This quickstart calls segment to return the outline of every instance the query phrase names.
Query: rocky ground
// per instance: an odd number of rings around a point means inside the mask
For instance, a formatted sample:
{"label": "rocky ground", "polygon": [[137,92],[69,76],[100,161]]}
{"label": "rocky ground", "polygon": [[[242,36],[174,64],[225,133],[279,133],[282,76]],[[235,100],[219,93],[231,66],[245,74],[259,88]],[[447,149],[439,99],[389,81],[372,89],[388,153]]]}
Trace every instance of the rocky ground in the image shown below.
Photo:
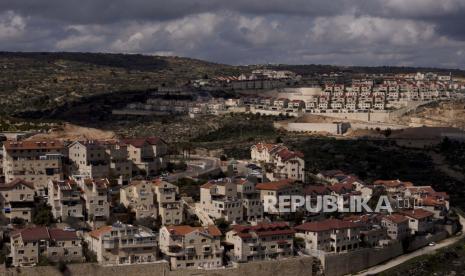
{"label": "rocky ground", "polygon": [[401,123],[409,124],[422,125],[436,127],[451,127],[460,128],[465,130],[465,98],[460,100],[456,100],[444,101],[436,103],[432,103],[418,108],[417,110],[403,116],[400,120]]}

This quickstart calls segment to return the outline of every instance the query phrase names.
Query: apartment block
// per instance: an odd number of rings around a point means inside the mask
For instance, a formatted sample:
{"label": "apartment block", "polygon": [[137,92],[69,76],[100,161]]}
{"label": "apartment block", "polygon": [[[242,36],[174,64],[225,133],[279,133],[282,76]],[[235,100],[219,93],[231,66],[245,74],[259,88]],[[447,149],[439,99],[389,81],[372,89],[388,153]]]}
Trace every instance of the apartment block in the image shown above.
{"label": "apartment block", "polygon": [[58,180],[63,179],[63,171],[62,158],[65,152],[63,142],[50,140],[38,140],[32,141],[5,141],[3,145],[3,163],[6,182],[10,182],[17,178],[23,179],[33,183],[37,193],[40,195],[44,195],[49,181]]}
{"label": "apartment block", "polygon": [[273,170],[267,176],[270,180],[291,179],[304,182],[305,178],[305,167],[304,156],[301,152],[288,150],[288,148],[281,144],[269,144],[259,143],[251,147],[251,157],[252,161],[268,164]]}
{"label": "apartment block", "polygon": [[421,208],[417,208],[410,210],[405,210],[401,212],[408,220],[408,226],[412,235],[417,234],[425,234],[433,230],[433,218],[434,214],[431,212]]}
{"label": "apartment block", "polygon": [[217,219],[222,218],[229,222],[241,222],[243,219],[243,210],[241,198],[238,198],[236,184],[229,178],[224,178],[226,179],[213,180],[205,184],[200,187],[200,208],[211,217]]}
{"label": "apartment block", "polygon": [[32,266],[38,263],[40,256],[43,256],[54,262],[61,261],[84,261],[80,239],[79,239],[74,231],[67,231],[55,228],[39,227],[35,227],[33,228],[27,228],[16,230],[11,233],[11,251],[10,255],[12,259],[12,266]]}
{"label": "apartment block", "polygon": [[175,225],[182,224],[184,220],[183,211],[183,205],[179,196],[179,189],[176,185],[169,183],[165,181],[157,181],[152,185],[156,199],[155,205],[156,204],[158,208],[158,213],[161,218],[162,225]]}
{"label": "apartment block", "polygon": [[410,233],[409,228],[409,220],[405,216],[398,214],[390,214],[392,215],[387,215],[382,217],[381,221],[381,225],[385,228],[387,229],[387,233],[388,237],[394,240],[398,240],[400,241],[409,236]]}
{"label": "apartment block", "polygon": [[305,239],[305,248],[310,253],[316,253],[320,251],[337,253],[342,252],[346,252],[354,250],[360,247],[360,231],[362,226],[354,222],[335,219],[327,219],[325,220],[305,223],[294,228],[296,232],[296,236]]}
{"label": "apartment block", "polygon": [[151,263],[157,261],[158,257],[157,251],[158,253],[157,236],[150,230],[145,228],[117,222],[112,225],[99,228],[88,233],[85,238],[90,248],[97,256],[97,261],[103,265],[113,265],[134,264]]}
{"label": "apartment block", "polygon": [[52,213],[55,219],[62,221],[69,217],[73,217],[81,219],[83,218],[83,206],[81,200],[81,191],[76,181],[68,179],[69,180],[50,181],[48,187],[48,203],[52,208]]}
{"label": "apartment block", "polygon": [[260,196],[260,192],[255,188],[256,184],[255,182],[247,179],[239,179],[235,180],[238,197],[242,201],[243,211],[244,220],[248,222],[254,222],[261,221],[264,217],[264,210],[262,202]]}
{"label": "apartment block", "polygon": [[137,219],[147,217],[152,217],[156,218],[158,213],[157,211],[157,207],[155,204],[155,195],[152,188],[153,183],[149,181],[139,180],[141,181],[132,181],[129,185],[125,186],[120,189],[120,203],[126,207],[132,210],[135,214]]}
{"label": "apartment block", "polygon": [[74,179],[79,186],[81,191],[81,199],[83,206],[83,214],[87,221],[93,228],[97,228],[104,225],[108,219],[110,215],[110,206],[107,193],[109,187],[109,183],[108,179],[98,179],[84,178],[76,179]]}
{"label": "apartment block", "polygon": [[[129,160],[132,161],[133,167],[133,175],[138,174],[156,175],[160,170],[166,167],[166,162],[164,157],[168,154],[168,145],[161,138],[157,137],[150,137],[146,138],[124,139],[120,141],[127,145]],[[135,169],[139,172],[134,173]]]}
{"label": "apartment block", "polygon": [[87,140],[85,141],[76,141],[69,145],[69,157],[74,166],[74,173],[80,175],[91,178],[104,178],[110,175],[116,178],[121,177],[124,181],[132,177],[132,163],[129,159],[129,155],[127,145],[117,140]]}
{"label": "apartment block", "polygon": [[7,219],[20,218],[27,222],[32,222],[32,211],[34,207],[34,199],[35,191],[33,182],[28,182],[22,179],[16,179],[8,183],[0,184],[0,202],[3,214]]}
{"label": "apartment block", "polygon": [[[264,213],[271,215],[282,215],[289,214],[289,212],[282,212],[278,205],[280,201],[280,197],[283,196],[302,195],[302,189],[300,185],[296,184],[293,180],[289,179],[282,180],[270,182],[260,183],[256,185],[256,189],[260,192],[260,198],[262,203],[264,207]],[[290,200],[284,198],[283,203],[289,203],[290,207]]]}
{"label": "apartment block", "polygon": [[220,244],[221,232],[217,227],[213,225],[206,227],[193,227],[186,225],[180,225],[178,226],[165,226],[160,229],[159,243],[161,252],[170,263],[172,269],[197,268],[215,268],[223,266],[222,260],[224,249]]}
{"label": "apartment block", "polygon": [[225,242],[234,246],[232,253],[234,261],[240,262],[260,260],[285,258],[293,256],[293,241],[295,232],[286,222],[278,222],[274,223],[260,223],[254,226],[233,225],[233,229],[226,233],[226,237]]}

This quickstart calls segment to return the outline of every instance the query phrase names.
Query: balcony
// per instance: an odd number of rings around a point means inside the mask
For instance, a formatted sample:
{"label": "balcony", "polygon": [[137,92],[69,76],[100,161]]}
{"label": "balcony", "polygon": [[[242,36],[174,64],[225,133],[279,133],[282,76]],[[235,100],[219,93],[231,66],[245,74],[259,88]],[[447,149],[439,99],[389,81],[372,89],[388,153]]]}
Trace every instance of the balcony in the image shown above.
{"label": "balcony", "polygon": [[172,256],[182,256],[184,255],[184,251],[182,247],[178,245],[170,245],[169,247],[168,245],[168,250],[167,255]]}

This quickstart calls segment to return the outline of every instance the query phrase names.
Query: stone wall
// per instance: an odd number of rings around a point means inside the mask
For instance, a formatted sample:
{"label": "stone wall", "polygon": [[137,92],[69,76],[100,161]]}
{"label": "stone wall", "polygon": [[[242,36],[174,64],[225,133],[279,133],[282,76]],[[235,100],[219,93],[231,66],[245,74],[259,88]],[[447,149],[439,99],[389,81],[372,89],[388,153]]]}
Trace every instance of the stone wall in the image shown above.
{"label": "stone wall", "polygon": [[446,238],[449,236],[448,232],[444,230],[445,231],[442,231],[426,237],[418,237],[409,243],[409,245],[407,249],[407,251],[414,251],[418,249],[428,245],[431,242],[437,242]]}
{"label": "stone wall", "polygon": [[288,131],[295,132],[324,132],[336,135],[341,135],[346,132],[346,131],[351,125],[347,123],[287,123],[281,124],[281,122],[275,122],[274,125],[277,128],[283,128]]}
{"label": "stone wall", "polygon": [[402,245],[398,242],[386,247],[378,249],[363,249],[343,254],[327,254],[320,257],[325,272],[325,276],[336,276],[354,273],[376,265],[403,254]]}
{"label": "stone wall", "polygon": [[[308,276],[312,275],[312,257],[299,257],[284,260],[255,262],[239,264],[235,268],[231,268],[211,270],[200,270],[196,269],[188,270],[170,270],[168,263],[164,262],[148,264],[113,266],[101,266],[97,264],[71,264],[67,265],[68,273],[65,275],[82,276],[127,276],[131,275],[144,276],[243,276],[247,275],[262,276],[278,275],[281,276],[294,276],[299,275]],[[50,266],[44,266],[40,267],[20,268],[12,268],[8,269],[5,275],[12,276],[28,275],[47,276],[59,276],[64,275],[56,267]]]}

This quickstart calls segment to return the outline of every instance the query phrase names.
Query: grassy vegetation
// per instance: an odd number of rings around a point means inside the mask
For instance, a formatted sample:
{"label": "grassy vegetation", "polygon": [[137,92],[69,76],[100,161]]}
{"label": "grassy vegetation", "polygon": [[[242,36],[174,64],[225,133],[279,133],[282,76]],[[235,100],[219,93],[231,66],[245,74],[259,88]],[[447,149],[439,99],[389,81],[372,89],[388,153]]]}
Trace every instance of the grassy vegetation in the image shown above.
{"label": "grassy vegetation", "polygon": [[191,80],[207,76],[239,74],[248,68],[224,65],[186,58],[115,54],[65,53],[12,53],[0,52],[0,66],[2,70],[0,77],[0,84],[2,88],[0,92],[0,114],[15,114],[30,117],[36,112],[41,116],[57,116],[57,110],[61,112],[66,111],[69,104],[79,107],[78,103],[92,96],[99,95],[107,95],[106,99],[112,99],[113,93],[118,93],[122,91],[144,91],[162,86],[184,85]]}
{"label": "grassy vegetation", "polygon": [[423,255],[412,259],[400,265],[379,274],[381,276],[392,276],[415,275],[462,275],[465,270],[465,240],[463,239],[448,247],[441,249],[437,253],[430,255]]}
{"label": "grassy vegetation", "polygon": [[[312,172],[317,172],[323,170],[339,169],[349,173],[353,173],[357,175],[367,182],[373,181],[377,179],[400,179],[406,181],[410,181],[418,185],[432,185],[437,191],[445,191],[449,193],[451,197],[452,204],[465,209],[465,193],[462,182],[452,178],[436,168],[429,155],[423,150],[402,148],[389,141],[351,140],[338,140],[326,138],[320,139],[308,139],[289,143],[292,147],[301,151],[305,154],[306,167]],[[458,156],[451,151],[450,156]]]}
{"label": "grassy vegetation", "polygon": [[449,165],[453,168],[465,173],[465,143],[451,140],[446,138],[438,147],[438,151],[444,156]]}
{"label": "grassy vegetation", "polygon": [[197,147],[212,149],[223,149],[226,155],[231,158],[241,159],[245,159],[250,157],[249,149],[252,144],[263,141],[275,142],[283,136],[287,135],[274,128],[273,121],[286,119],[286,116],[265,116],[257,114],[229,114],[219,119],[215,128],[206,133],[202,133],[190,140]]}

